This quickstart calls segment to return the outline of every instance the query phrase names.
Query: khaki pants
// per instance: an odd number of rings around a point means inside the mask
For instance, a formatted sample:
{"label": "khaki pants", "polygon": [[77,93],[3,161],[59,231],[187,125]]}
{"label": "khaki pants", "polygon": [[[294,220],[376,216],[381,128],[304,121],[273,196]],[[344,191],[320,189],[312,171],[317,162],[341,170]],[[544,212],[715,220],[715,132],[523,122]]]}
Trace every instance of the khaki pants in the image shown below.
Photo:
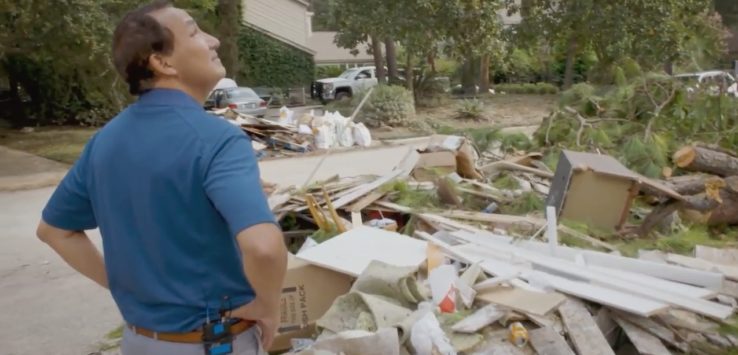
{"label": "khaki pants", "polygon": [[[128,327],[125,327],[121,347],[121,355],[205,355],[205,350],[203,344],[191,344],[167,342],[158,340],[133,333]],[[233,355],[262,355],[267,353],[262,348],[258,334],[258,327],[255,326],[250,329],[236,336],[233,341]]]}

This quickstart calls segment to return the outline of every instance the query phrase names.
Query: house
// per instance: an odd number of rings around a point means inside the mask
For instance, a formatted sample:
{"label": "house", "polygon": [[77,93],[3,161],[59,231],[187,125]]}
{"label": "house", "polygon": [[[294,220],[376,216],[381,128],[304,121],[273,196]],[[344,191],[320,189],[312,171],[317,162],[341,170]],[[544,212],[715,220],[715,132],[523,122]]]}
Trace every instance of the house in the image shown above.
{"label": "house", "polygon": [[312,14],[309,10],[309,3],[304,0],[243,0],[244,11],[243,12],[243,23],[247,26],[278,40],[286,44],[301,50],[311,55],[315,55],[315,52],[308,45],[308,41],[311,35],[312,21]]}
{"label": "house", "polygon": [[312,34],[308,41],[308,47],[316,53],[314,58],[316,66],[339,65],[346,67],[353,67],[373,64],[373,56],[368,53],[369,45],[365,44],[358,46],[356,55],[352,54],[352,50],[339,47],[334,41],[337,32],[327,31],[317,31]]}

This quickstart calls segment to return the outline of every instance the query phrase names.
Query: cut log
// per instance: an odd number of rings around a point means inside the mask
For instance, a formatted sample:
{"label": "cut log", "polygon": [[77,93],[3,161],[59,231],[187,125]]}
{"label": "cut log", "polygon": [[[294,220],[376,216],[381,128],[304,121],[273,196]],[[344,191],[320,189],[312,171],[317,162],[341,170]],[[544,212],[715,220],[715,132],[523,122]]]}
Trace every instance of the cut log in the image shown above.
{"label": "cut log", "polygon": [[738,175],[738,158],[724,152],[710,149],[698,146],[686,146],[677,151],[673,156],[673,160],[678,167],[688,170],[715,174],[724,177]]}
{"label": "cut log", "polygon": [[711,180],[721,179],[721,178],[713,175],[701,174],[694,174],[692,175],[686,175],[672,178],[667,181],[667,185],[680,194],[685,195],[693,195],[705,192],[707,182]]}

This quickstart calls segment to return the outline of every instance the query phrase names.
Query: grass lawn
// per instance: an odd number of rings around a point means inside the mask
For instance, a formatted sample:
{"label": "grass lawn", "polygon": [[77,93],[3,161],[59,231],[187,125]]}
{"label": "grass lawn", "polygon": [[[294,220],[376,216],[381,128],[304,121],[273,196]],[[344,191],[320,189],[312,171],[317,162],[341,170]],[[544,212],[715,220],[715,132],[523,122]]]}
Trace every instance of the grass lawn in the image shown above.
{"label": "grass lawn", "polygon": [[0,130],[0,145],[38,155],[53,160],[69,164],[72,164],[77,159],[87,142],[96,131],[96,128],[69,127],[51,127],[47,128],[36,128],[34,132],[26,133],[16,130]]}

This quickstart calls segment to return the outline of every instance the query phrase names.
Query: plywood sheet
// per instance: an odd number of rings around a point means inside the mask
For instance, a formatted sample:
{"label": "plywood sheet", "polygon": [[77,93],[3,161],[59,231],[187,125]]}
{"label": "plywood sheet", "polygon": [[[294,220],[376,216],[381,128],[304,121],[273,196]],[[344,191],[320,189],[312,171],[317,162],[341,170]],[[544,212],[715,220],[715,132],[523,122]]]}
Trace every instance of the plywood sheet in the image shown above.
{"label": "plywood sheet", "polygon": [[510,308],[514,310],[537,315],[544,316],[553,310],[566,300],[565,296],[556,292],[549,292],[547,293],[530,291],[518,288],[504,287],[496,287],[485,291],[477,295],[477,299],[490,303]]}
{"label": "plywood sheet", "polygon": [[648,355],[671,355],[667,348],[665,347],[657,337],[647,332],[627,321],[616,316],[615,320],[618,324],[625,332],[628,337],[637,350],[639,354]]}
{"label": "plywood sheet", "polygon": [[299,258],[319,266],[356,277],[360,275],[372,260],[378,260],[390,265],[418,267],[426,260],[426,242],[396,233],[374,228],[362,226],[351,230],[328,240],[297,255]]}

